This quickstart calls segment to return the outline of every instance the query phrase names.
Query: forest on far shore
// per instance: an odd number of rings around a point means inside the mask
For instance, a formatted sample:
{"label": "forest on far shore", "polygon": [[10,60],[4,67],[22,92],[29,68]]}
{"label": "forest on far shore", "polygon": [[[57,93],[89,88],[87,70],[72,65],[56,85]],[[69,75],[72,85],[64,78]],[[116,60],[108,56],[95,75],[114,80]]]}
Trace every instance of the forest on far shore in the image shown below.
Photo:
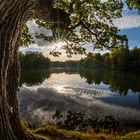
{"label": "forest on far shore", "polygon": [[120,48],[110,50],[110,53],[105,53],[101,55],[100,53],[88,53],[86,57],[78,61],[74,60],[60,61],[52,61],[47,57],[43,56],[43,54],[39,52],[30,52],[25,54],[21,53],[20,52],[20,56],[21,68],[26,70],[31,69],[46,69],[52,67],[64,67],[75,68],[79,68],[80,70],[87,69],[87,68],[91,70],[93,69],[104,68],[116,70],[131,71],[139,71],[140,69],[140,48],[138,48],[136,47],[130,50],[130,49],[122,47],[118,47]]}

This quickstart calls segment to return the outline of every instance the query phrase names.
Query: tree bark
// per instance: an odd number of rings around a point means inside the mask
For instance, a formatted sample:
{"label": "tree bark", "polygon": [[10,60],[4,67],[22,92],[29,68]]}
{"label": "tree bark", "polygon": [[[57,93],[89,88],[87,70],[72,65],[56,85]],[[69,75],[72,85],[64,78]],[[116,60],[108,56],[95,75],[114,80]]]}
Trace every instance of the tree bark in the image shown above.
{"label": "tree bark", "polygon": [[23,25],[27,20],[31,11],[34,8],[35,2],[36,4],[35,0],[0,0],[0,139],[3,140],[23,140],[28,139],[23,130],[19,120],[18,104],[16,94],[18,88],[20,73],[19,61],[18,56],[18,51],[20,43],[20,39],[21,31]]}

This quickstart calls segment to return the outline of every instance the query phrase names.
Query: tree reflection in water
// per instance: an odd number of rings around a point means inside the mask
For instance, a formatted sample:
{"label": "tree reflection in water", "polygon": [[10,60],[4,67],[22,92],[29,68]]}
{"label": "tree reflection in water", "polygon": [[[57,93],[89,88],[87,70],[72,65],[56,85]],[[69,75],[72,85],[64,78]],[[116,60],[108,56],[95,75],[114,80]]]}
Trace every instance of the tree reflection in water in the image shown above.
{"label": "tree reflection in water", "polygon": [[[123,96],[125,96],[128,94],[129,90],[132,90],[133,93],[140,93],[140,76],[139,74],[133,74],[121,72],[106,70],[107,69],[93,70],[79,70],[79,71],[76,69],[53,69],[49,70],[36,70],[24,71],[22,72],[21,83],[21,87],[23,83],[27,83],[25,84],[30,86],[34,85],[38,85],[42,83],[45,79],[49,79],[50,78],[52,73],[65,73],[69,75],[70,74],[78,74],[79,72],[80,77],[86,79],[86,82],[89,84],[94,84],[99,85],[102,83],[109,86],[109,88],[112,92],[116,92]],[[140,101],[140,94],[139,95],[139,103]]]}
{"label": "tree reflection in water", "polygon": [[134,93],[139,92],[140,92],[140,75],[136,74],[125,73],[123,72],[111,71],[103,69],[102,70],[98,70],[90,71],[89,70],[79,71],[79,73],[81,77],[82,78],[83,78],[87,79],[87,83],[90,84],[94,83],[98,85],[101,83],[103,83],[110,86],[109,89],[113,92],[117,92],[124,96],[126,96],[128,94],[128,90],[130,90],[131,89]]}
{"label": "tree reflection in water", "polygon": [[[105,70],[81,71],[78,72],[76,69],[54,69],[49,71],[43,70],[27,71],[22,74],[22,81],[21,85],[23,85],[20,90],[18,96],[19,100],[19,104],[20,114],[31,122],[35,122],[39,124],[43,124],[47,122],[51,118],[55,111],[59,110],[61,112],[65,112],[69,110],[82,112],[93,117],[108,115],[112,114],[115,117],[119,117],[124,124],[125,121],[127,125],[132,122],[134,126],[139,123],[140,113],[138,101],[138,94],[134,94],[140,92],[140,76],[135,74],[131,74],[116,72],[109,71]],[[108,86],[111,91],[119,93],[121,95],[112,93],[110,96],[108,93],[108,89],[106,92],[102,93],[95,89],[95,84],[99,86],[103,84]],[[53,80],[61,84],[57,86],[56,90],[49,88],[45,81]],[[63,88],[69,93],[65,94],[61,93],[63,84],[67,82],[74,82],[74,84]],[[134,96],[126,96],[131,89]],[[85,86],[89,85],[94,88],[89,89]],[[73,87],[76,81],[77,87]],[[62,83],[61,80],[65,80]],[[84,83],[86,85],[80,85]],[[73,92],[73,94],[70,93]]]}

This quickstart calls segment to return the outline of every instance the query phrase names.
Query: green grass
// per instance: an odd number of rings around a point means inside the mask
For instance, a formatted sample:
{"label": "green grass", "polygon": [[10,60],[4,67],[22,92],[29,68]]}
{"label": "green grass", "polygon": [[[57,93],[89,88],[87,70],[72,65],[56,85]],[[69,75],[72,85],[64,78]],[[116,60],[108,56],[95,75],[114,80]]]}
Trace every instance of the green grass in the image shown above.
{"label": "green grass", "polygon": [[103,133],[94,133],[94,131],[88,132],[83,132],[61,129],[56,126],[52,125],[50,125],[42,127],[35,129],[31,129],[29,128],[27,123],[25,123],[24,119],[21,119],[21,122],[23,127],[27,132],[32,134],[40,138],[42,138],[48,140],[140,140],[140,130],[135,132],[131,132],[124,135],[120,135],[118,134],[116,135]]}
{"label": "green grass", "polygon": [[97,133],[99,134],[93,133],[91,134],[87,132],[71,131],[63,129],[60,129],[55,126],[48,126],[40,128],[30,131],[35,134],[39,134],[44,136],[48,136],[48,135],[50,136],[50,140],[54,140],[55,137],[56,139],[57,140],[61,139],[68,140],[120,140],[127,139],[136,140],[140,140],[140,131],[134,132],[129,133],[123,136],[115,135],[111,134]]}
{"label": "green grass", "polygon": [[109,135],[107,136],[102,135],[104,134],[92,135],[91,134],[77,131],[73,131],[62,129],[60,129],[55,126],[48,126],[40,128],[30,131],[35,134],[40,134],[44,136],[49,135],[52,139],[52,140],[56,139],[57,140],[61,139],[61,140],[65,139],[63,140],[89,140],[104,139],[106,137],[108,139],[112,137],[112,136]]}
{"label": "green grass", "polygon": [[23,129],[27,131],[29,131],[29,127],[25,120],[23,119],[25,118],[20,117],[20,121]]}

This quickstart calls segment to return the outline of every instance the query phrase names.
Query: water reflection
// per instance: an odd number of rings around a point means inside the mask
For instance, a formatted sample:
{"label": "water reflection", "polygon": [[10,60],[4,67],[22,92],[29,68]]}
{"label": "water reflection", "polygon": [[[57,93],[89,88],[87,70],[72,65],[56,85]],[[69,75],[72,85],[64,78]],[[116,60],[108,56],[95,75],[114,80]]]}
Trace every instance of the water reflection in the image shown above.
{"label": "water reflection", "polygon": [[109,85],[109,89],[113,92],[117,92],[124,96],[127,95],[130,89],[134,92],[132,93],[140,92],[140,75],[133,74],[120,72],[115,71],[117,72],[106,70],[99,70],[97,71],[98,70],[90,72],[88,71],[80,71],[81,78],[82,77],[83,77],[87,79],[87,83],[91,84],[94,83],[99,85],[102,82],[107,85]]}
{"label": "water reflection", "polygon": [[45,79],[49,79],[52,73],[57,73],[55,74],[64,73],[71,75],[69,74],[76,74],[78,73],[77,69],[66,69],[59,68],[55,69],[51,69],[49,70],[47,69],[48,70],[43,69],[39,70],[32,70],[22,71],[21,78],[21,87],[23,83],[27,83],[26,84],[31,86],[32,85],[37,85],[42,83]]}
{"label": "water reflection", "polygon": [[[56,78],[54,77],[57,81],[61,82],[60,79],[61,77],[56,74],[59,74],[64,73],[68,75],[78,75],[78,72],[81,78],[80,80],[85,80],[86,78],[86,83],[88,83],[90,85],[94,84],[95,85],[99,85],[101,89],[102,88],[104,84],[105,88],[106,86],[113,92],[117,92],[125,96],[130,92],[128,91],[132,90],[133,93],[140,93],[140,75],[132,74],[128,73],[116,72],[107,70],[103,70],[85,71],[78,71],[75,69],[53,69],[51,70],[39,70],[25,71],[22,73],[21,84],[25,83],[28,85],[37,85],[43,83],[43,81],[50,78],[51,76],[51,74],[55,74]],[[65,76],[63,80],[66,79]],[[76,79],[74,80],[78,80],[80,79]]]}
{"label": "water reflection", "polygon": [[75,69],[71,70],[67,70],[61,69],[57,70],[52,70],[46,71],[44,70],[30,71],[23,73],[22,77],[22,81],[20,90],[18,94],[20,114],[27,119],[26,120],[32,124],[37,123],[41,125],[45,124],[47,122],[53,122],[52,116],[56,110],[64,113],[69,110],[76,112],[84,112],[87,116],[94,117],[101,117],[107,115],[112,115],[119,119],[122,123],[126,125],[133,124],[134,126],[139,123],[138,128],[140,125],[140,107],[139,103],[140,97],[139,98],[140,89],[139,84],[140,86],[140,76],[138,75],[119,73],[118,72],[114,73],[110,71],[101,70],[89,72],[79,72]]}
{"label": "water reflection", "polygon": [[[135,101],[135,97],[124,99],[118,103],[117,102],[118,100],[113,98],[113,95],[113,94],[106,95],[107,92],[101,93],[97,91],[87,90],[86,92],[81,90],[76,90],[76,92],[74,92],[74,88],[73,87],[73,92],[69,92],[69,90],[68,89],[67,94],[59,93],[54,89],[48,88],[42,85],[43,86],[35,86],[29,87],[25,85],[21,88],[21,89],[18,95],[19,101],[19,109],[21,114],[29,123],[33,124],[37,123],[39,125],[43,125],[47,123],[48,122],[55,122],[52,118],[52,116],[56,110],[60,111],[64,114],[69,110],[75,112],[82,112],[91,118],[100,118],[107,115],[111,115],[118,119],[119,121],[125,125],[133,124],[135,127],[135,124],[139,124],[140,127],[140,112],[138,104]],[[113,105],[109,102],[113,99]],[[111,100],[108,99],[112,96]],[[119,101],[121,99],[117,97]],[[133,102],[133,104],[129,103]]]}
{"label": "water reflection", "polygon": [[30,70],[26,71],[22,71],[21,78],[21,85],[20,83],[21,87],[23,83],[27,83],[25,84],[31,86],[33,85],[37,85],[41,84],[44,80],[49,78],[51,75],[49,71],[47,70],[48,71],[44,70]]}

